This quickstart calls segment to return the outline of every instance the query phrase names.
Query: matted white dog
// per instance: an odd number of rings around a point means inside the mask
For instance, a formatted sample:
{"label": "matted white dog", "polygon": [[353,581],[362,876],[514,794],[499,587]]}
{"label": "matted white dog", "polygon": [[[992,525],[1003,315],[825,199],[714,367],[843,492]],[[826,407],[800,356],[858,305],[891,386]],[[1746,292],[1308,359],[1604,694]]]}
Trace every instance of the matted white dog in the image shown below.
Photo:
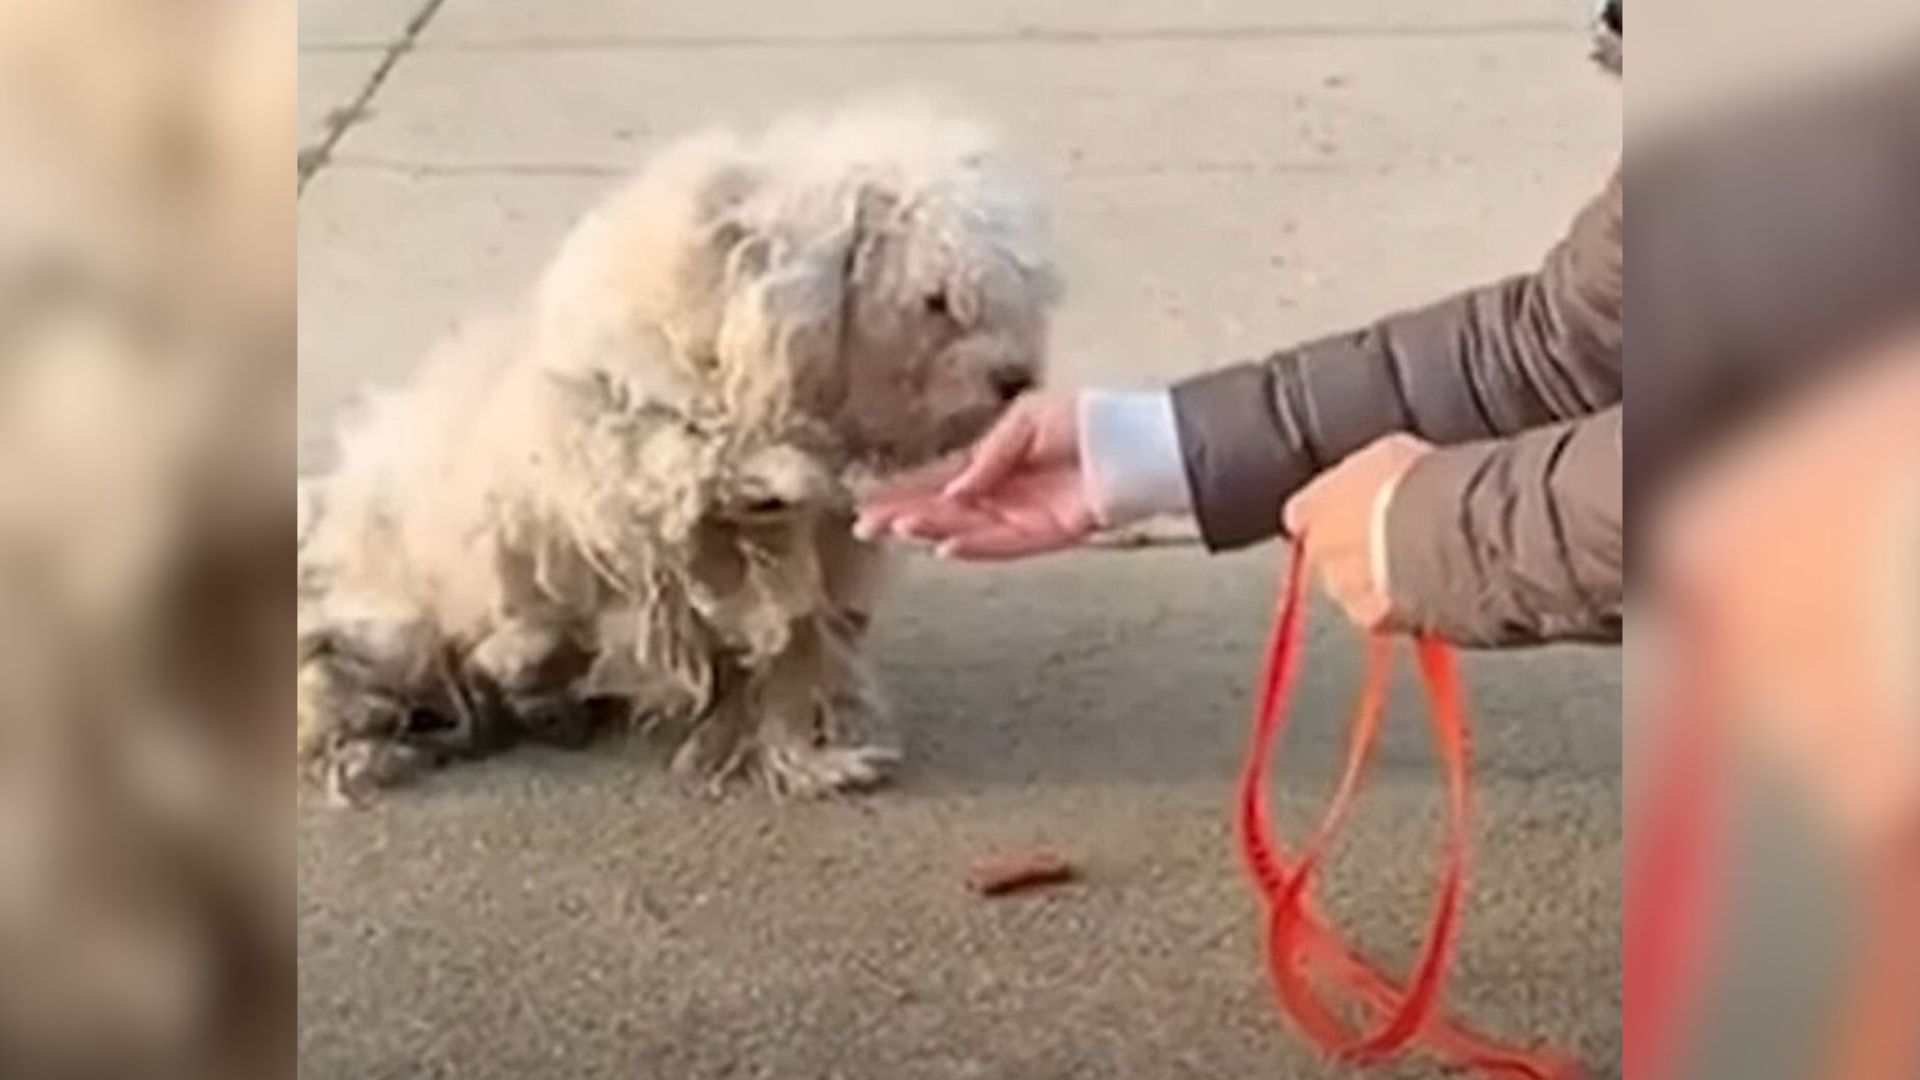
{"label": "matted white dog", "polygon": [[863,477],[921,464],[966,444],[1039,376],[1054,287],[1042,204],[977,126],[923,106],[858,109],[783,123],[755,137],[710,133],[670,148],[569,235],[526,310],[466,333],[437,351],[404,389],[377,398],[342,438],[340,461],[303,536],[299,756],[336,796],[352,799],[425,759],[480,750],[528,732],[572,740],[605,712],[682,731],[674,769],[709,785],[749,772],[784,794],[819,794],[877,782],[899,753],[860,651],[881,568],[879,552],[851,537],[852,487]]}

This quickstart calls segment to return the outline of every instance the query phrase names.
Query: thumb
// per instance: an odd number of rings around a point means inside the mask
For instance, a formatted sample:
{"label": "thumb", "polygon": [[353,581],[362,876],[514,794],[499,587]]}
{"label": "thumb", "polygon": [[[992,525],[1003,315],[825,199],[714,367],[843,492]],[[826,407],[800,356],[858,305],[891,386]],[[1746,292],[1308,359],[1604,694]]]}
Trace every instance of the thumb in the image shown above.
{"label": "thumb", "polygon": [[1028,408],[1015,408],[983,436],[970,455],[967,466],[943,488],[943,498],[958,499],[979,496],[990,492],[1023,466],[1030,455],[1036,438],[1037,426],[1032,410]]}
{"label": "thumb", "polygon": [[1282,519],[1282,532],[1288,539],[1299,539],[1309,523],[1313,511],[1315,498],[1318,493],[1317,479],[1290,497],[1283,506]]}

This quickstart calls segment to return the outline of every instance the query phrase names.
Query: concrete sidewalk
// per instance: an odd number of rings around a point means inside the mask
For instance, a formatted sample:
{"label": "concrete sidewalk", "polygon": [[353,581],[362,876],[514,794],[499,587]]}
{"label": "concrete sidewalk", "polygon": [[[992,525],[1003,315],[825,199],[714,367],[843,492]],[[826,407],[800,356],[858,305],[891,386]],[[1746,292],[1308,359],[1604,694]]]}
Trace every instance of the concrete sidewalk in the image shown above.
{"label": "concrete sidewalk", "polygon": [[[707,806],[672,796],[640,747],[607,746],[585,755],[523,754],[447,774],[364,815],[306,814],[301,827],[301,1075],[320,1080],[391,1077],[962,1078],[1340,1076],[1276,1023],[1256,958],[1257,926],[1230,847],[1226,808],[1277,551],[1213,559],[1178,548],[1094,553],[993,570],[916,563],[882,629],[882,664],[914,742],[911,769],[895,790],[841,805],[776,807],[750,797]],[[337,411],[365,386],[398,379],[431,340],[466,314],[520,296],[570,221],[659,143],[705,121],[751,121],[799,104],[918,86],[977,107],[1050,175],[1069,295],[1055,337],[1062,381],[1166,380],[1529,264],[1603,178],[1619,145],[1618,90],[1587,66],[1575,0],[1222,0],[1205,4],[711,0],[673,5],[598,0],[302,0],[302,127],[309,175],[301,203],[301,464],[323,466]],[[1552,650],[1472,662],[1481,782],[1480,861],[1454,993],[1459,1008],[1483,1026],[1576,1049],[1598,1077],[1619,1074],[1620,688],[1616,654]],[[1330,888],[1330,904],[1387,958],[1405,962],[1426,909],[1439,794],[1409,696]],[[1358,661],[1346,633],[1321,613],[1289,754],[1291,821],[1324,795]],[[960,889],[961,867],[983,847],[1046,839],[1087,860],[1087,882],[1043,897],[981,905]],[[1418,1063],[1379,1076],[1434,1076]]]}

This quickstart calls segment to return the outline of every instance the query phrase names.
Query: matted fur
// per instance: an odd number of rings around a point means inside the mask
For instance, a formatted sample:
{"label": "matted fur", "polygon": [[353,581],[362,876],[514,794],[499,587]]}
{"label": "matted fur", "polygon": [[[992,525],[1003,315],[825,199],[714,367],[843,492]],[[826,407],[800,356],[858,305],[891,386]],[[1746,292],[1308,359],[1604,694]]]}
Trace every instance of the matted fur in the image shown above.
{"label": "matted fur", "polygon": [[966,443],[1001,411],[1011,390],[1037,379],[1054,281],[1045,250],[1045,214],[1031,187],[1003,165],[984,130],[922,106],[891,106],[792,120],[752,138],[721,131],[676,144],[572,231],[524,311],[467,331],[435,352],[403,390],[378,397],[342,438],[340,461],[303,543],[299,754],[347,798],[427,755],[483,748],[512,733],[580,734],[590,704],[685,732],[675,770],[710,783],[752,769],[779,792],[809,794],[874,783],[898,754],[859,651],[879,581],[880,553],[852,539],[850,485],[862,474],[920,464]]}

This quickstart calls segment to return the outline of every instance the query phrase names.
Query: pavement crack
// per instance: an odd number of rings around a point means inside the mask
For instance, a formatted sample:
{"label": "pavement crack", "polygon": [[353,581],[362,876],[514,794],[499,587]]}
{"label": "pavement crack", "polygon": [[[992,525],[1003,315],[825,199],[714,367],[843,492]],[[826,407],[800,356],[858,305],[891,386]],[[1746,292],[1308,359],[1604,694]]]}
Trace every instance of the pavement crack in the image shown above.
{"label": "pavement crack", "polygon": [[645,49],[712,50],[739,48],[799,49],[855,47],[999,46],[1025,43],[1099,46],[1111,44],[1338,39],[1448,38],[1502,36],[1565,35],[1571,24],[1556,20],[1493,20],[1444,24],[1260,24],[1212,27],[1143,27],[1109,30],[1034,25],[1005,30],[948,30],[865,33],[788,34],[784,33],[523,35],[435,42],[435,52],[552,51]]}
{"label": "pavement crack", "polygon": [[384,56],[352,100],[331,110],[326,116],[322,138],[317,143],[300,149],[297,156],[296,198],[303,194],[307,185],[331,159],[335,149],[350,129],[371,114],[371,103],[400,59],[416,47],[421,34],[447,0],[424,0],[423,4],[406,23],[400,36],[386,46]]}
{"label": "pavement crack", "polygon": [[410,177],[478,177],[497,176],[539,178],[543,177],[580,178],[624,177],[630,174],[631,168],[603,163],[451,163],[407,160],[373,155],[353,154],[334,157],[331,163],[343,167],[403,174]]}

